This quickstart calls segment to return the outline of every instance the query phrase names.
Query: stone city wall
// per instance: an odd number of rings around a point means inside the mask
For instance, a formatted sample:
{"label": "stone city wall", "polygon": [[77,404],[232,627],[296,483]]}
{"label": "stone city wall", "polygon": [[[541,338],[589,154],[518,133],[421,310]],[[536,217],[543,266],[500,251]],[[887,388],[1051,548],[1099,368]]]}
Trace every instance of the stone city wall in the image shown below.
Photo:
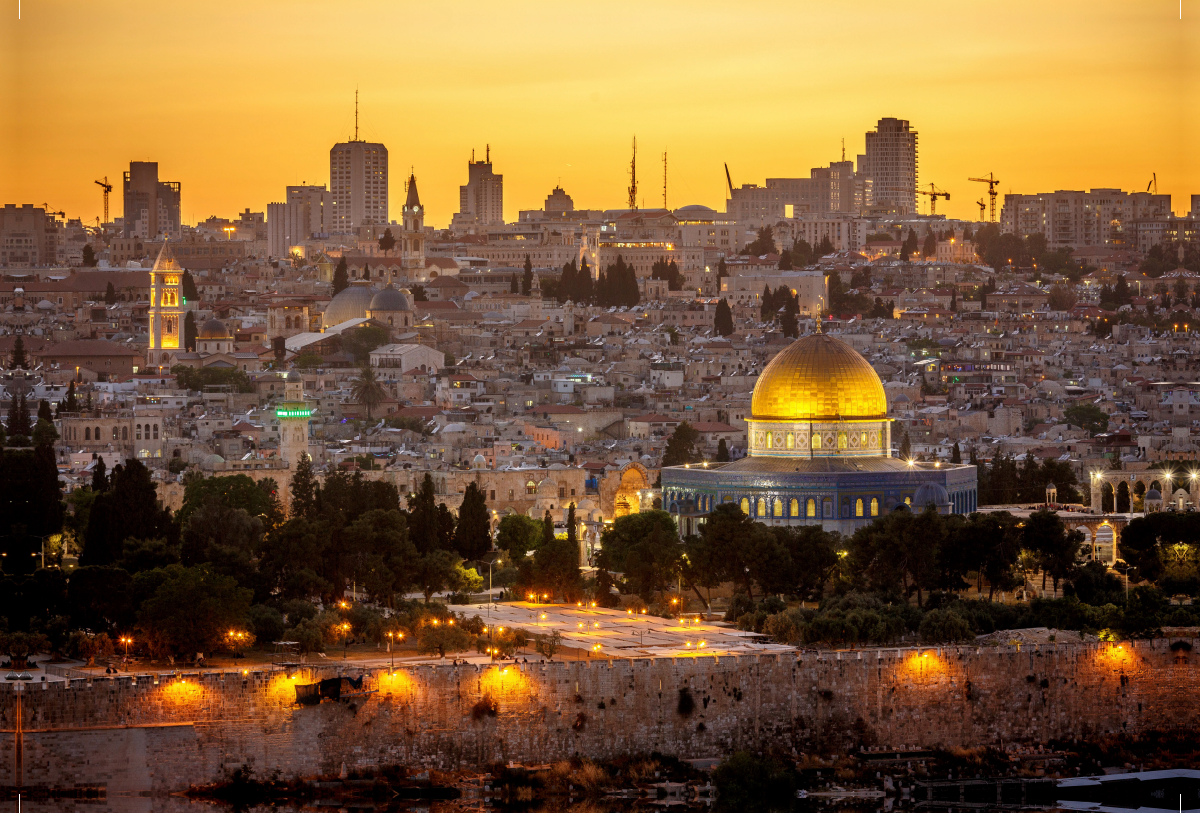
{"label": "stone city wall", "polygon": [[1162,640],[1114,645],[876,650],[775,655],[488,665],[424,665],[367,671],[363,688],[377,691],[367,701],[296,707],[293,685],[338,674],[334,666],[309,667],[292,677],[281,671],[195,675],[122,677],[0,687],[0,737],[10,744],[0,751],[0,785],[106,785],[110,792],[164,792],[215,780],[246,764],[262,777],[278,770],[285,778],[392,764],[445,768],[509,761],[543,763],[578,755],[599,759],[654,750],[687,758],[720,756],[737,749],[777,745],[795,751],[845,752],[861,746],[924,747],[1040,742],[1053,738],[1194,727],[1200,722],[1196,666],[1188,648]]}

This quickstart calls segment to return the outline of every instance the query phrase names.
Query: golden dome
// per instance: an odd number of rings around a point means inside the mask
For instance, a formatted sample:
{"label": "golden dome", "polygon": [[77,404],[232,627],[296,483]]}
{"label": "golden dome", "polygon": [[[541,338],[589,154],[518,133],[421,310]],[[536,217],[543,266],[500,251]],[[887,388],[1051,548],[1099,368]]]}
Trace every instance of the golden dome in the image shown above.
{"label": "golden dome", "polygon": [[855,419],[885,419],[887,412],[886,396],[880,378],[864,357],[844,342],[824,334],[815,334],[799,339],[774,357],[760,376],[753,392],[751,410],[753,419],[763,421],[831,421]]}

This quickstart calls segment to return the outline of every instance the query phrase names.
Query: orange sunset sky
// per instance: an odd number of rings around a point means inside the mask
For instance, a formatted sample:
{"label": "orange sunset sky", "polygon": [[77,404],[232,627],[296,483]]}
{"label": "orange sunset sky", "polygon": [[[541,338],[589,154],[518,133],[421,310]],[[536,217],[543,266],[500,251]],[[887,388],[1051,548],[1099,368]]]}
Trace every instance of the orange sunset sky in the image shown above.
{"label": "orange sunset sky", "polygon": [[103,202],[96,178],[116,180],[111,215],[121,216],[120,179],[130,160],[157,160],[161,179],[181,182],[184,223],[264,208],[292,183],[328,183],[328,148],[353,133],[355,86],[360,89],[360,137],[385,142],[391,156],[390,217],[398,217],[407,169],[414,166],[429,225],[445,226],[456,209],[470,154],[490,144],[495,170],[505,176],[505,218],[540,205],[559,181],[580,208],[624,206],[632,135],[638,138],[640,197],[648,207],[662,203],[662,151],[669,151],[669,206],[702,203],[724,211],[726,161],[736,184],[799,176],[840,157],[842,137],[851,158],[863,150],[863,133],[884,115],[909,119],[920,134],[920,181],[948,189],[954,197],[938,207],[953,216],[975,217],[984,186],[965,179],[994,171],[1003,194],[1107,186],[1144,191],[1153,171],[1180,214],[1200,187],[1200,0],[1167,0],[972,0],[968,2],[706,2],[387,2],[280,0],[199,3],[20,0],[0,0],[0,203],[44,203],[94,222]]}

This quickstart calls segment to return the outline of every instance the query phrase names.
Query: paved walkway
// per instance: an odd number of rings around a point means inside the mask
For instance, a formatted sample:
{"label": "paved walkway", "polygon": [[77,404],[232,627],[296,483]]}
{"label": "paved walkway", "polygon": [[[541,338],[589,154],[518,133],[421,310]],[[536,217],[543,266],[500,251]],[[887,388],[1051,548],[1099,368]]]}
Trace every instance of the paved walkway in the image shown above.
{"label": "paved walkway", "polygon": [[542,634],[559,630],[565,646],[594,651],[606,657],[676,657],[694,655],[716,655],[792,651],[792,647],[768,643],[761,637],[721,622],[685,621],[579,605],[536,604],[525,601],[488,605],[451,605],[449,609],[469,615],[478,615],[486,622],[499,626],[523,629],[532,634]]}

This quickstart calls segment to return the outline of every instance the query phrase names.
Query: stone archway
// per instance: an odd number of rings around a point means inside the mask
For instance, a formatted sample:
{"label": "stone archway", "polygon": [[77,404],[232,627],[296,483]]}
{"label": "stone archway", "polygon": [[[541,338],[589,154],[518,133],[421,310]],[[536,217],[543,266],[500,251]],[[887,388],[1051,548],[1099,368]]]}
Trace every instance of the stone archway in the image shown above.
{"label": "stone archway", "polygon": [[604,514],[617,518],[642,511],[643,493],[651,489],[652,483],[649,471],[639,463],[631,462],[618,471],[610,473],[601,484],[601,507]]}

